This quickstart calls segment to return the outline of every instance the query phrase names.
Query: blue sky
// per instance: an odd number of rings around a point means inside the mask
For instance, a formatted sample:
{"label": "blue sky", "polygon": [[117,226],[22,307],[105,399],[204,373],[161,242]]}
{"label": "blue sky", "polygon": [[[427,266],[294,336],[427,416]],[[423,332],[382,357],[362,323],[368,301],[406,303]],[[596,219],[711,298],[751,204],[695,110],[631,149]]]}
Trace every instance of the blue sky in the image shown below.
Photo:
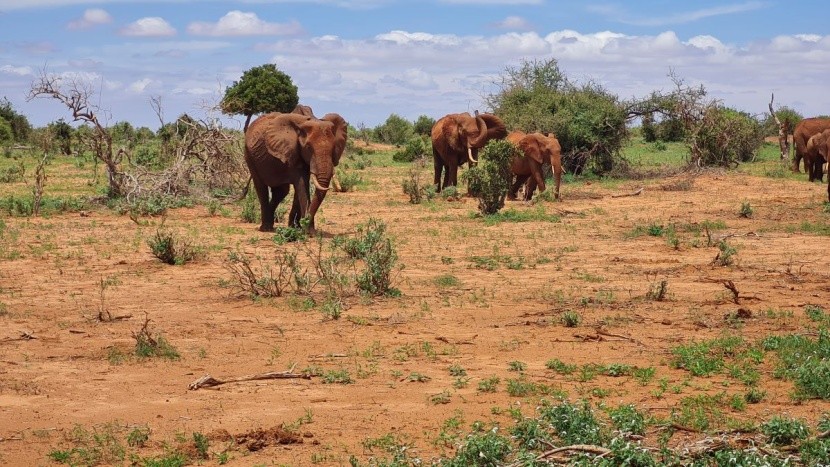
{"label": "blue sky", "polygon": [[148,101],[160,96],[166,122],[185,112],[197,118],[217,118],[230,127],[241,127],[241,119],[229,119],[213,110],[227,87],[251,67],[272,62],[292,77],[299,90],[301,102],[312,106],[318,115],[337,111],[354,125],[376,126],[393,112],[411,120],[422,114],[437,118],[447,113],[483,109],[481,97],[494,90],[493,82],[505,68],[524,60],[557,58],[563,71],[574,80],[595,80],[623,98],[647,95],[651,90],[671,89],[670,69],[691,84],[703,84],[712,96],[731,106],[754,113],[764,112],[772,91],[778,104],[792,106],[806,115],[830,114],[830,36],[828,32],[830,1],[797,1],[757,0],[715,1],[409,0],[176,0],[154,1],[110,0],[0,0],[0,92],[37,127],[70,115],[56,100],[25,100],[32,81],[44,68],[51,74],[90,83],[99,93],[100,113],[109,124],[124,120],[156,129],[160,124]]}

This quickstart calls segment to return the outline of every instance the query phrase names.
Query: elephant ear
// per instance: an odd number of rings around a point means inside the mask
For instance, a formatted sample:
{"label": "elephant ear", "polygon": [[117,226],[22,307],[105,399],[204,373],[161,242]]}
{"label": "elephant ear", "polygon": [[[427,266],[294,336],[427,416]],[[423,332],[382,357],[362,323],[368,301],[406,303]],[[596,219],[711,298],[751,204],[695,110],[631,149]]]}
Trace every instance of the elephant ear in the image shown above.
{"label": "elephant ear", "polygon": [[461,136],[463,132],[465,118],[472,118],[470,115],[465,113],[466,114],[449,114],[442,119],[440,129],[443,137],[449,147],[459,151],[466,151],[466,144],[461,141]]}
{"label": "elephant ear", "polygon": [[495,115],[487,113],[477,115],[485,122],[487,129],[487,136],[488,140],[493,139],[502,139],[506,137],[508,133],[505,124],[500,118]]}
{"label": "elephant ear", "polygon": [[532,159],[541,165],[545,162],[542,160],[541,146],[537,138],[533,135],[527,135],[519,141],[518,145],[524,155]]}
{"label": "elephant ear", "polygon": [[333,113],[328,113],[320,120],[331,122],[334,126],[334,141],[332,157],[333,166],[337,166],[346,146],[348,127],[347,123],[339,114]]}
{"label": "elephant ear", "polygon": [[[265,144],[268,153],[281,159],[285,159],[285,155],[294,154],[299,144],[303,144],[300,139],[304,134],[301,130],[301,126],[304,121],[311,120],[307,117],[294,114],[270,114],[254,122],[256,125],[261,119],[265,125],[259,126],[251,125],[246,136],[246,141],[250,137],[256,139]],[[283,162],[291,162],[287,160]]]}

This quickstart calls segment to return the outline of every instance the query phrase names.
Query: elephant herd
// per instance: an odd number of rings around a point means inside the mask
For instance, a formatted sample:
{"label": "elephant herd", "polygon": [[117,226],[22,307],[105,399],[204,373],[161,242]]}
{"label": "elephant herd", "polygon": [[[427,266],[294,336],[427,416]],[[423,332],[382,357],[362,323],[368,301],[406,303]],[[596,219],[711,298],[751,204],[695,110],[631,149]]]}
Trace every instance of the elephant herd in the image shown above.
{"label": "elephant herd", "polygon": [[[245,131],[244,157],[260,204],[261,214],[260,231],[274,231],[275,209],[289,192],[290,186],[294,187],[294,198],[288,221],[289,225],[299,227],[303,218],[307,219],[307,230],[314,232],[314,218],[328,191],[334,176],[334,169],[338,164],[346,145],[348,125],[340,115],[332,113],[319,119],[315,117],[310,107],[299,105],[290,113],[271,113],[258,117]],[[520,149],[510,164],[514,179],[507,196],[514,200],[521,185],[525,185],[524,200],[530,200],[536,188],[546,191],[542,164],[551,164],[555,180],[554,195],[558,200],[562,174],[561,147],[555,137],[539,133],[507,132],[505,125],[496,115],[476,112],[472,116],[468,113],[450,114],[443,117],[434,124],[431,133],[435,174],[434,182],[438,190],[457,184],[458,167],[467,162],[477,163],[479,150],[491,140],[505,138]],[[310,193],[312,182],[315,188],[313,198]]]}
{"label": "elephant herd", "polygon": [[[796,126],[793,132],[793,141],[795,150],[793,171],[799,171],[799,163],[803,158],[805,171],[808,175],[808,181],[823,181],[823,164],[830,161],[830,118],[807,118],[800,121]],[[830,175],[828,175],[828,199],[830,202]]]}

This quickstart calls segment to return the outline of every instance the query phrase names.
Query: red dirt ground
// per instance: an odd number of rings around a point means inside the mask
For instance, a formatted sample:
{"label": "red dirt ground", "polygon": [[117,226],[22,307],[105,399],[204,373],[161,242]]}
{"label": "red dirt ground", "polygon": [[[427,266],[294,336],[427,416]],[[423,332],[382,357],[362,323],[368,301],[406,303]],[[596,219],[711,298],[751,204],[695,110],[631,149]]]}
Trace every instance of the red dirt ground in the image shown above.
{"label": "red dirt ground", "polygon": [[[261,439],[255,450],[232,446],[229,464],[347,465],[351,455],[363,461],[375,454],[366,440],[392,434],[413,445],[411,451],[427,461],[454,451],[437,439],[445,419],[462,417],[464,434],[472,421],[511,423],[505,408],[523,406],[529,415],[539,397],[509,397],[504,382],[518,375],[507,368],[510,361],[524,361],[526,379],[566,392],[571,400],[586,399],[612,406],[628,402],[655,416],[667,417],[683,397],[699,393],[743,394],[745,387],[724,375],[696,379],[670,365],[671,349],[679,344],[735,333],[749,340],[803,330],[812,325],[803,312],[805,304],[830,305],[827,237],[804,231],[803,222],[826,226],[829,215],[822,212],[827,186],[723,172],[646,182],[640,196],[616,197],[644,185],[630,181],[612,187],[580,182],[563,186],[563,203],[508,203],[508,208],[561,215],[561,222],[484,223],[470,214],[477,210],[474,200],[411,205],[399,188],[403,170],[373,167],[363,175],[370,182],[353,193],[330,193],[317,219],[326,243],[339,234],[352,235],[371,215],[384,221],[405,267],[394,276],[401,298],[347,297],[341,319],[326,319],[319,308],[304,310],[297,295],[256,300],[232,295],[224,260],[235,248],[270,259],[279,251],[308,251],[298,245],[275,245],[271,236],[239,220],[238,207],[229,206],[230,216],[209,216],[205,207],[170,210],[164,224],[206,249],[205,257],[182,266],[168,266],[155,259],[146,243],[162,220],[153,217],[146,226],[104,209],[37,219],[6,218],[0,247],[0,457],[5,465],[50,465],[49,451],[72,448],[72,428],[116,431],[122,444],[133,427],[150,427],[150,441],[145,448],[127,448],[143,456],[156,455],[195,432],[208,434],[212,456],[232,444],[226,434]],[[728,416],[757,423],[779,413],[804,418],[812,425],[830,406],[827,400],[792,401],[792,383],[773,379],[770,355],[761,369],[765,401]],[[552,357],[567,363],[619,363],[656,368],[656,377],[643,387],[635,379],[600,376],[584,383],[544,367]],[[240,382],[193,391],[187,385],[207,373],[218,379],[271,371],[300,370],[313,366],[328,370],[348,369],[354,384],[324,384],[321,377]],[[651,224],[697,226],[706,221],[720,221],[726,226],[710,233],[738,248],[734,266],[713,266],[718,249],[707,245],[706,235],[678,228],[679,249],[672,248],[664,237],[630,235],[635,228]],[[130,357],[144,319],[182,354],[179,361]],[[665,279],[669,290],[664,302],[645,299],[650,286]],[[470,378],[467,387],[455,388],[448,367],[460,364]],[[479,392],[477,383],[494,375],[502,380],[495,393]],[[283,445],[277,428],[294,423],[297,438]],[[579,313],[582,323],[570,329],[559,322],[566,311]],[[476,267],[476,256],[501,261],[494,270]],[[680,390],[655,395],[661,377]],[[737,215],[742,202],[750,202],[755,214],[749,219]],[[736,305],[723,280],[733,281],[742,299]],[[100,310],[124,319],[102,322],[96,318]],[[435,279],[451,274],[459,284],[442,285]],[[678,445],[695,434],[678,433],[671,442]],[[742,308],[740,323],[724,318]],[[444,392],[448,403],[437,403],[434,396]]]}

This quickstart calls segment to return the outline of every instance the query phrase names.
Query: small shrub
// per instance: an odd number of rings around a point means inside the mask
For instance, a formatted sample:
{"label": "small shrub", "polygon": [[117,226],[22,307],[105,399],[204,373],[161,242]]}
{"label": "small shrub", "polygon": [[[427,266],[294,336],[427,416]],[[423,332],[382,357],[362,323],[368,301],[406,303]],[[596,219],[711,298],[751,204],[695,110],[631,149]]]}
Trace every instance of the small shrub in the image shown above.
{"label": "small shrub", "polygon": [[175,265],[182,265],[197,258],[199,254],[198,250],[189,240],[181,238],[173,232],[165,229],[159,229],[147,242],[151,249],[154,256],[166,264]]}
{"label": "small shrub", "polygon": [[306,229],[300,227],[282,226],[277,226],[275,229],[275,234],[273,238],[274,242],[280,245],[288,243],[305,241],[308,238]]}
{"label": "small shrub", "polygon": [[738,213],[739,217],[746,218],[751,218],[753,214],[754,211],[749,202],[742,202],[741,208],[740,209]]}
{"label": "small shrub", "polygon": [[756,387],[751,387],[744,395],[745,401],[750,404],[756,404],[761,402],[766,396],[766,392]]}
{"label": "small shrub", "polygon": [[324,372],[321,376],[321,381],[325,384],[350,384],[354,382],[349,373],[348,369],[342,369],[338,370],[331,370]]}
{"label": "small shrub", "polygon": [[137,331],[133,332],[132,335],[136,342],[135,347],[135,355],[141,358],[151,358],[155,357],[164,358],[170,360],[177,360],[181,357],[176,349],[160,334],[153,335],[149,328],[150,319],[145,319],[143,326]]}
{"label": "small shrub", "polygon": [[576,312],[568,310],[562,314],[561,319],[562,324],[566,327],[575,327],[579,325],[581,321],[581,316]]}
{"label": "small shrub", "polygon": [[574,373],[577,370],[578,366],[574,364],[566,364],[560,360],[555,358],[550,360],[545,363],[546,368],[550,369],[559,374],[566,375]]}
{"label": "small shrub", "polygon": [[298,265],[296,252],[284,253],[276,258],[275,264],[266,264],[260,258],[259,267],[255,268],[250,258],[240,252],[230,252],[224,263],[224,267],[233,274],[234,279],[231,286],[241,293],[253,297],[280,297],[287,291],[293,280],[298,291],[305,291],[308,281]]}
{"label": "small shrub", "polygon": [[551,405],[543,406],[540,410],[541,418],[550,425],[562,441],[568,444],[588,444],[601,445],[604,437],[599,423],[587,402],[580,405],[573,404],[566,401],[558,405]]}
{"label": "small shrub", "polygon": [[423,138],[419,137],[415,137],[408,140],[404,146],[393,154],[392,159],[396,162],[412,162],[421,159],[426,159],[427,155],[431,154],[432,150],[429,143]]}
{"label": "small shrub", "polygon": [[23,181],[24,177],[25,169],[24,165],[21,160],[18,164],[7,167],[0,172],[0,183],[13,183]]}
{"label": "small shrub", "polygon": [[455,457],[442,464],[448,467],[489,466],[503,465],[507,456],[512,450],[512,445],[509,439],[499,434],[497,427],[482,433],[474,433],[468,436],[463,445],[458,448]]}
{"label": "small shrub", "polygon": [[354,190],[354,188],[363,183],[363,179],[360,174],[352,171],[348,171],[338,168],[336,172],[339,183],[336,187],[338,192],[350,192]]}
{"label": "small shrub", "polygon": [[615,428],[621,432],[636,435],[644,435],[646,426],[646,417],[632,405],[623,405],[609,410],[609,415]]}
{"label": "small shrub", "polygon": [[660,301],[664,300],[667,292],[667,288],[668,280],[662,280],[652,284],[647,292],[646,297],[651,300]]}
{"label": "small shrub", "polygon": [[260,208],[258,198],[255,190],[251,187],[242,202],[241,218],[244,222],[251,223],[258,223],[261,221],[260,216]]}
{"label": "small shrub", "polygon": [[769,443],[776,445],[792,445],[797,441],[802,440],[808,437],[810,433],[809,429],[803,421],[796,419],[780,416],[776,416],[761,425],[761,432],[766,436]]}
{"label": "small shrub", "polygon": [[533,395],[537,393],[539,389],[537,384],[527,380],[523,377],[516,379],[507,379],[506,390],[511,397],[525,397]]}
{"label": "small shrub", "polygon": [[478,165],[467,170],[464,175],[467,180],[469,192],[479,199],[479,210],[482,215],[493,215],[503,207],[507,192],[510,187],[512,174],[509,166],[510,162],[517,150],[513,144],[505,140],[491,140],[480,153],[481,161]]}
{"label": "small shrub", "polygon": [[522,372],[526,370],[527,368],[527,364],[523,362],[519,361],[512,361],[508,363],[508,370],[511,371],[518,372]]}
{"label": "small shrub", "polygon": [[393,269],[398,259],[397,253],[392,245],[391,239],[386,236],[386,225],[380,220],[370,218],[366,224],[358,226],[357,237],[341,241],[343,249],[351,258],[363,260],[365,268],[357,277],[357,284],[359,289],[372,295],[396,295],[401,292],[391,286]]}
{"label": "small shrub", "polygon": [[498,385],[500,381],[500,378],[496,376],[494,376],[481,380],[478,384],[478,391],[486,393],[492,393],[496,392]]}
{"label": "small shrub", "polygon": [[737,253],[737,249],[734,247],[728,244],[725,240],[721,240],[718,244],[719,253],[716,256],[713,261],[713,264],[720,266],[728,266],[733,264],[734,260],[733,256]]}

